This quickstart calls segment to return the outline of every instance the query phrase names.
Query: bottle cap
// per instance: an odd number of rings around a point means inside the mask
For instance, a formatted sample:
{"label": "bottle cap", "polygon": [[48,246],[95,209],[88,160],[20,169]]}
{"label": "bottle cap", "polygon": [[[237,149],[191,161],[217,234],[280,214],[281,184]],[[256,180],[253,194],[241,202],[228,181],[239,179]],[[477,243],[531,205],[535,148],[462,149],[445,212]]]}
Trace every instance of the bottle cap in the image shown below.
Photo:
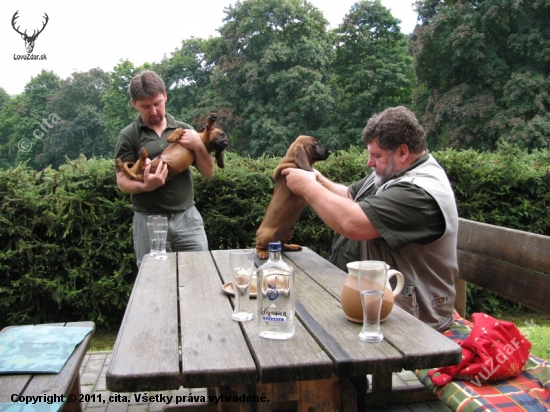
{"label": "bottle cap", "polygon": [[268,247],[268,251],[273,252],[279,252],[283,249],[282,248],[281,242],[277,241],[279,242],[270,242]]}

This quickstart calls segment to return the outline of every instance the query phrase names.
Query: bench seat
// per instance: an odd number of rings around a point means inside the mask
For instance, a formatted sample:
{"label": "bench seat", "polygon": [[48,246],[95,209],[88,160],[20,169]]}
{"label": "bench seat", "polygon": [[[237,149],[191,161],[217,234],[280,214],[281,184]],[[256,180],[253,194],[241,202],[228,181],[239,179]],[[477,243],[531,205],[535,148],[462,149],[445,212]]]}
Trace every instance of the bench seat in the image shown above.
{"label": "bench seat", "polygon": [[[428,376],[429,369],[420,370],[416,373],[420,381],[436,395],[444,403],[453,411],[492,411],[527,410],[531,412],[547,412],[550,408],[550,362],[535,356],[531,354],[521,374],[514,378],[477,385],[468,381],[455,380],[443,386],[436,386]],[[458,344],[465,339],[473,328],[473,323],[461,317],[455,312],[455,319],[451,327],[443,333]]]}
{"label": "bench seat", "polygon": [[[466,282],[474,284],[496,294],[550,316],[550,307],[546,299],[550,291],[550,237],[459,218],[458,249],[459,278],[457,284],[457,292],[455,320],[445,335],[457,343],[465,339],[472,329],[473,323],[463,318],[466,312]],[[467,381],[454,380],[443,386],[436,386],[427,375],[428,370],[417,371],[418,379],[452,410],[464,412],[491,411],[514,411],[545,412],[550,411],[550,362],[539,358],[531,354],[521,374],[514,378],[477,385]]]}
{"label": "bench seat", "polygon": [[[95,324],[91,322],[69,322],[61,324],[50,324],[50,326],[79,327],[91,328],[92,330],[77,346],[59,373],[37,374],[10,374],[0,375],[0,405],[7,409],[12,410],[14,406],[23,409],[24,406],[34,407],[35,410],[51,411],[61,407],[63,412],[82,412],[80,376],[80,367],[88,349],[95,331]],[[34,397],[40,404],[28,405],[21,401],[27,397]],[[54,402],[51,406],[48,402]]]}

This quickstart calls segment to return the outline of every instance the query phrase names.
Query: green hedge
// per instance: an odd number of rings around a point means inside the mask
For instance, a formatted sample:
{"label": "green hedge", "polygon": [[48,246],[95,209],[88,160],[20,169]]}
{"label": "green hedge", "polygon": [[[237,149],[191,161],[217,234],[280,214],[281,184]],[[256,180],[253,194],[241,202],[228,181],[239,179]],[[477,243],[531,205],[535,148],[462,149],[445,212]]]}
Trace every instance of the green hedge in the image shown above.
{"label": "green hedge", "polygon": [[[132,213],[128,197],[117,190],[112,160],[80,159],[68,162],[58,170],[48,169],[37,172],[23,165],[8,170],[0,169],[0,325],[77,320],[94,320],[102,329],[119,326],[137,272],[134,261],[131,231]],[[528,153],[507,147],[498,153],[446,150],[434,154],[448,173],[456,193],[460,217],[550,235],[550,208],[546,207],[550,199],[550,150]],[[255,233],[271,197],[273,185],[271,175],[279,159],[270,158],[250,159],[227,153],[225,169],[217,169],[215,177],[207,179],[194,173],[197,206],[203,215],[211,249],[251,247],[255,244]],[[316,167],[330,178],[343,183],[350,183],[364,176],[367,154],[357,148],[344,152],[336,152],[325,162],[318,163]],[[297,224],[293,240],[326,256],[334,234],[307,207]],[[476,297],[475,293],[470,296],[472,303],[491,297]]]}

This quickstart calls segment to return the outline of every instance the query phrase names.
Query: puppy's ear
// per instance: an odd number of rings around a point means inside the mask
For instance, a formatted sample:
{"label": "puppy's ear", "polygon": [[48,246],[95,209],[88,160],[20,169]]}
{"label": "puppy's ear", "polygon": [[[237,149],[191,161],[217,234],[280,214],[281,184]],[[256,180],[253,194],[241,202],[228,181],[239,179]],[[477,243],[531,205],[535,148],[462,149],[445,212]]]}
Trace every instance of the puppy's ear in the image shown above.
{"label": "puppy's ear", "polygon": [[312,171],[311,162],[311,157],[303,144],[297,144],[294,149],[294,157],[295,161],[299,168],[308,171]]}
{"label": "puppy's ear", "polygon": [[224,152],[222,151],[216,151],[215,154],[215,156],[217,164],[218,167],[223,169],[224,167]]}

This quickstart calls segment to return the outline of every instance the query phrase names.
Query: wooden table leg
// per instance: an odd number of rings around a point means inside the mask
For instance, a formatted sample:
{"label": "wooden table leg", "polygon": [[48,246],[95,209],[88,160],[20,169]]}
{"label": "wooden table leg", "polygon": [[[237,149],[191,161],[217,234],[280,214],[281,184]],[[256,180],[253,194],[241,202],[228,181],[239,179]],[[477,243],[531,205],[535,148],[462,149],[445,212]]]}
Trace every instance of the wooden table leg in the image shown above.
{"label": "wooden table leg", "polygon": [[388,391],[392,391],[392,373],[378,373],[372,375],[372,392]]}
{"label": "wooden table leg", "polygon": [[82,412],[82,403],[78,401],[80,400],[81,388],[80,374],[79,371],[76,375],[74,382],[71,388],[70,394],[75,396],[76,401],[70,402],[66,402],[62,409],[63,412]]}
{"label": "wooden table leg", "polygon": [[369,388],[368,380],[366,375],[362,376],[350,377],[349,378],[350,383],[355,387],[357,395],[357,411],[362,412],[366,411],[366,398],[367,392]]}
{"label": "wooden table leg", "polygon": [[[339,378],[334,375],[329,379],[265,384],[229,386],[215,388],[214,396],[219,400],[217,404],[194,405],[192,409],[196,412],[332,412],[357,412],[357,391],[347,378]],[[189,406],[184,406],[179,409],[191,412]],[[213,391],[208,389],[209,395]]]}

